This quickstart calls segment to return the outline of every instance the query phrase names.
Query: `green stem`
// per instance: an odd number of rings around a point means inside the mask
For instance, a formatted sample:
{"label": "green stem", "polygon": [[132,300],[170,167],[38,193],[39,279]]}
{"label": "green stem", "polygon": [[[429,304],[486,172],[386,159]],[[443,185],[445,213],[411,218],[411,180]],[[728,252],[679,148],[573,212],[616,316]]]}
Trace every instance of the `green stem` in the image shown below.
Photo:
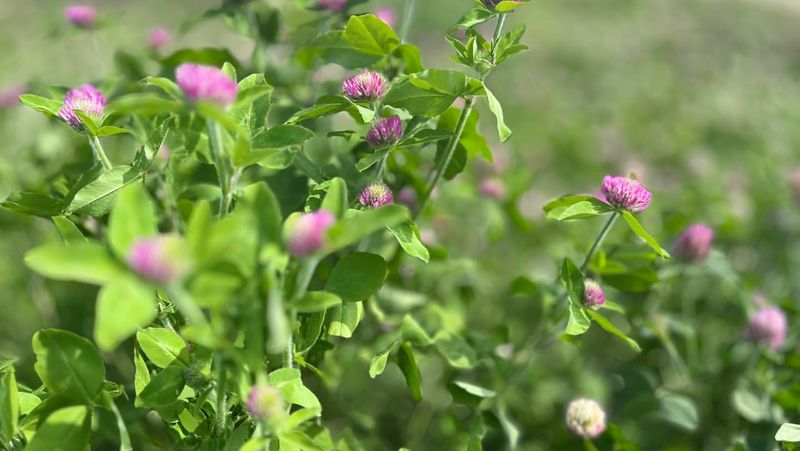
{"label": "green stem", "polygon": [[500,38],[502,33],[503,28],[505,24],[507,17],[506,13],[501,13],[498,17],[495,30],[493,35],[492,48],[491,54],[493,59],[494,59],[495,50],[496,44]]}
{"label": "green stem", "polygon": [[[295,281],[291,304],[293,304],[307,293],[308,288],[319,261],[317,257],[310,257],[301,261],[300,266]],[[290,325],[290,331],[284,357],[284,367],[288,368],[292,368],[294,363],[294,347],[293,334],[295,327],[297,312],[294,308],[290,308],[290,313],[289,317]]]}
{"label": "green stem", "polygon": [[458,121],[455,131],[446,148],[444,157],[436,169],[435,174],[426,192],[420,201],[418,208],[414,215],[414,219],[421,213],[429,200],[434,189],[450,163],[463,133],[468,119],[475,102],[475,97],[469,96],[466,100],[465,104]]}
{"label": "green stem", "polygon": [[584,447],[586,451],[598,451],[597,447],[593,444],[592,440],[588,439],[584,439]]}
{"label": "green stem", "polygon": [[227,382],[227,376],[224,369],[224,362],[222,357],[218,352],[215,357],[216,363],[217,384],[216,403],[217,427],[219,436],[223,435],[225,430],[226,430],[227,416],[226,393],[225,393]]}
{"label": "green stem", "polygon": [[411,24],[413,20],[414,13],[416,0],[406,0],[405,5],[403,18],[402,22],[401,27],[400,37],[402,42],[405,42],[409,32]]}
{"label": "green stem", "polygon": [[595,240],[587,254],[580,268],[582,272],[586,269],[594,253],[602,244],[606,237],[610,231],[614,223],[619,215],[615,210]]}
{"label": "green stem", "polygon": [[91,147],[93,151],[94,156],[97,161],[101,162],[106,170],[111,170],[113,166],[105,153],[101,144],[98,137],[93,135],[87,135]]}
{"label": "green stem", "polygon": [[218,217],[224,217],[229,212],[230,204],[232,200],[232,189],[231,182],[232,174],[231,165],[224,152],[221,126],[215,122],[209,119],[207,122],[212,157],[214,161],[218,178],[218,181],[221,191],[220,207]]}

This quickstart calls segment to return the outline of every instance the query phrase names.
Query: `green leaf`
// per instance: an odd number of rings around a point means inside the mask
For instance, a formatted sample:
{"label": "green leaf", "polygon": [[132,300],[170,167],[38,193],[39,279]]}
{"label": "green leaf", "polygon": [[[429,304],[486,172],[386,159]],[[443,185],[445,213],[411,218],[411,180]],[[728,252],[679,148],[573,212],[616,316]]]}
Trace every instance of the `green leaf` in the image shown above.
{"label": "green leaf", "polygon": [[348,210],[348,198],[346,181],[339,177],[335,177],[328,182],[328,188],[320,206],[320,209],[328,211],[332,213],[338,218],[342,218]]}
{"label": "green leaf", "polygon": [[765,420],[770,417],[770,403],[766,396],[757,394],[744,388],[738,388],[731,394],[731,401],[734,408],[743,418],[753,423],[757,423]]}
{"label": "green leaf", "polygon": [[430,258],[430,254],[428,250],[421,241],[420,235],[416,225],[413,221],[409,220],[400,224],[387,227],[394,235],[400,245],[407,254],[411,256],[419,259],[427,263]]}
{"label": "green leaf", "polygon": [[461,28],[469,28],[474,26],[485,22],[492,18],[494,15],[493,13],[485,8],[481,7],[477,7],[472,9],[465,14],[454,27]]}
{"label": "green leaf", "polygon": [[134,364],[135,368],[134,383],[135,394],[138,396],[144,388],[146,386],[150,383],[151,377],[149,369],[138,348],[134,348]]}
{"label": "green leaf", "polygon": [[125,165],[121,165],[100,174],[99,177],[86,185],[77,192],[67,207],[67,212],[72,213],[85,214],[95,216],[101,216],[107,213],[111,208],[114,197],[124,187],[141,179],[143,173],[139,170]]}
{"label": "green leaf", "polygon": [[2,207],[15,212],[29,215],[45,217],[51,217],[61,215],[64,209],[64,201],[61,199],[55,199],[38,193],[20,192],[11,193],[2,203]]}
{"label": "green leaf", "polygon": [[409,218],[407,209],[401,205],[391,204],[375,209],[365,211],[349,210],[345,218],[338,221],[329,229],[328,238],[328,247],[331,252],[356,243],[367,236],[384,228],[402,223]]}
{"label": "green leaf", "polygon": [[414,399],[418,401],[422,400],[422,390],[420,373],[410,344],[404,342],[399,349],[397,357],[397,363],[405,377],[407,386],[408,386]]}
{"label": "green leaf", "polygon": [[[499,101],[489,89],[483,84],[490,111],[496,116],[498,135],[501,142],[507,141],[512,136],[512,132],[505,123],[504,118],[504,113],[501,105]],[[502,2],[506,4],[510,2]]]}
{"label": "green leaf", "polygon": [[315,136],[314,132],[304,127],[296,125],[281,125],[270,129],[263,133],[257,135],[253,137],[253,149],[270,148],[268,149],[283,148],[294,146],[301,146],[307,141],[311,139]]}
{"label": "green leaf", "polygon": [[43,423],[39,426],[33,438],[24,450],[28,451],[74,451],[88,449],[91,430],[91,417],[89,407],[81,405],[68,407],[57,410],[47,417]]}
{"label": "green leaf", "polygon": [[157,219],[154,206],[143,184],[137,183],[128,186],[121,190],[116,203],[111,212],[109,218],[108,235],[109,245],[118,257],[122,259],[127,258],[130,248],[137,239],[151,237],[157,234]]}
{"label": "green leaf", "polygon": [[179,99],[183,97],[182,91],[178,85],[174,82],[168,78],[148,76],[141,82],[148,86],[152,86],[156,87],[160,89],[171,97],[175,99]]}
{"label": "green leaf", "polygon": [[585,288],[584,285],[584,278],[583,274],[574,263],[569,258],[564,259],[560,273],[560,280],[567,292],[568,298],[571,304],[582,308]]}
{"label": "green leaf", "polygon": [[567,221],[590,218],[615,211],[613,207],[592,196],[565,196],[548,203],[543,208],[548,219],[559,221]]}
{"label": "green leaf", "polygon": [[171,330],[164,328],[151,327],[141,330],[137,333],[137,341],[142,350],[149,360],[155,365],[161,368],[165,368],[176,362],[180,365],[187,366],[189,361],[185,342],[179,335]]}
{"label": "green leaf", "polygon": [[328,95],[319,98],[314,106],[301,110],[294,114],[286,123],[291,124],[319,117],[326,116],[346,111],[360,123],[370,123],[374,117],[374,111],[368,108],[363,107],[342,96]]}
{"label": "green leaf", "polygon": [[353,335],[364,314],[363,304],[360,302],[349,302],[333,308],[326,313],[326,319],[328,322],[328,327],[327,331],[329,335],[349,338]]}
{"label": "green leaf", "polygon": [[524,3],[517,0],[505,0],[498,3],[495,7],[495,11],[502,13],[508,12],[513,10],[523,5]]}
{"label": "green leaf", "polygon": [[154,376],[150,382],[141,392],[136,398],[135,403],[136,407],[159,408],[168,407],[176,401],[183,390],[185,386],[184,367],[176,364],[165,368]]}
{"label": "green leaf", "polygon": [[19,97],[20,102],[27,107],[49,116],[57,117],[60,109],[64,106],[62,101],[46,98],[32,94],[24,94]]}
{"label": "green leaf", "polygon": [[23,392],[19,392],[19,415],[27,415],[37,407],[42,402],[40,398],[34,394]]}
{"label": "green leaf", "polygon": [[455,368],[469,369],[475,367],[477,360],[477,356],[475,352],[463,338],[445,331],[440,331],[434,336],[433,340],[434,344],[443,357],[447,360],[449,364]]}
{"label": "green leaf", "polygon": [[458,97],[466,94],[466,76],[461,72],[449,70],[429,70],[418,74],[414,74],[393,86],[384,98],[384,104],[408,110],[411,114],[434,117],[447,110]]}
{"label": "green leaf", "polygon": [[123,128],[112,126],[101,126],[97,132],[97,136],[100,137],[110,136],[122,134],[133,134],[132,132]]}
{"label": "green leaf", "polygon": [[289,403],[298,405],[305,408],[321,410],[321,406],[319,401],[312,391],[303,385],[300,370],[292,368],[283,368],[271,372],[268,376],[268,384],[279,390],[283,396],[284,400]]}
{"label": "green leaf", "polygon": [[382,20],[373,15],[365,15],[361,16],[351,16],[349,20],[342,36],[344,40],[350,44],[354,50],[361,54],[379,57],[383,57],[391,54],[400,43],[400,39],[391,28]]}
{"label": "green leaf", "polygon": [[371,153],[367,154],[358,161],[355,166],[359,172],[363,172],[382,160],[389,153],[390,149],[386,147],[386,149],[377,150]]}
{"label": "green leaf", "polygon": [[655,238],[650,235],[633,215],[629,212],[623,210],[622,214],[629,227],[636,235],[642,239],[660,256],[664,258],[671,258],[670,254],[661,247]]}
{"label": "green leaf", "polygon": [[[282,215],[280,205],[274,193],[265,182],[259,182],[248,186],[242,191],[242,195],[240,201],[241,208],[246,208],[250,210],[256,219],[258,232],[262,243],[270,242],[275,243],[281,243]],[[198,236],[198,240],[202,240],[202,236]],[[196,244],[202,247],[202,242]]]}
{"label": "green leaf", "polygon": [[331,307],[339,305],[343,302],[340,297],[334,294],[323,291],[311,291],[306,293],[303,297],[295,302],[292,306],[295,309],[300,313],[314,313],[324,311]]}
{"label": "green leaf", "polygon": [[598,312],[590,309],[585,309],[586,313],[604,330],[616,336],[628,344],[635,352],[641,352],[641,349],[637,342],[629,337],[620,330],[609,320]]}
{"label": "green leaf", "polygon": [[775,436],[775,440],[779,442],[800,443],[800,425],[789,423],[783,423],[780,427]]}
{"label": "green leaf", "polygon": [[105,111],[107,115],[116,114],[122,115],[131,114],[140,114],[152,116],[164,115],[181,111],[185,107],[182,103],[176,100],[166,99],[153,93],[136,93],[122,96],[116,99],[107,105]]}
{"label": "green leaf", "polygon": [[92,284],[101,285],[114,281],[124,276],[127,272],[109,253],[105,247],[95,242],[84,242],[67,245],[47,245],[36,248],[28,252],[25,257],[25,264],[38,273],[52,279],[83,282]]}
{"label": "green leaf", "polygon": [[582,307],[571,304],[569,306],[569,317],[565,332],[567,335],[580,335],[586,332],[591,327],[591,321],[587,314],[587,310]]}
{"label": "green leaf", "polygon": [[105,379],[105,370],[104,363],[100,355],[91,343],[87,340],[70,332],[56,329],[42,329],[33,336],[33,349],[37,359],[34,368],[50,394],[57,394],[85,404],[92,404]]}
{"label": "green leaf", "polygon": [[699,425],[699,416],[696,405],[692,399],[682,395],[669,393],[659,399],[660,408],[657,414],[658,417],[672,424],[688,431],[696,431]]}
{"label": "green leaf", "polygon": [[375,254],[360,252],[356,252],[345,257],[337,263],[325,285],[325,291],[337,295],[345,302],[357,302],[367,299],[379,290],[387,275],[386,263],[381,256]]}
{"label": "green leaf", "polygon": [[135,333],[139,328],[145,326],[154,320],[157,314],[157,308],[154,289],[131,277],[119,279],[103,287],[100,291],[97,301],[94,337],[100,349],[104,351],[112,351],[124,340]]}
{"label": "green leaf", "polygon": [[433,340],[412,316],[407,314],[404,317],[401,324],[401,337],[403,340],[418,346],[425,347],[429,346],[433,344]]}
{"label": "green leaf", "polygon": [[74,113],[81,121],[90,135],[97,136],[99,132],[100,124],[97,124],[93,117],[86,114],[80,110],[73,110]]}
{"label": "green leaf", "polygon": [[390,354],[393,350],[398,341],[393,341],[388,347],[373,357],[370,363],[369,370],[369,374],[370,378],[375,378],[384,372]]}
{"label": "green leaf", "polygon": [[20,412],[19,399],[19,394],[13,367],[10,367],[0,372],[0,438],[5,442],[9,442],[16,434],[18,426],[18,420]]}
{"label": "green leaf", "polygon": [[415,46],[407,43],[402,43],[394,51],[395,55],[402,59],[405,65],[404,73],[407,74],[422,72],[424,69],[419,49]]}
{"label": "green leaf", "polygon": [[69,219],[63,216],[54,216],[52,219],[61,237],[65,244],[84,243],[88,241],[77,226]]}

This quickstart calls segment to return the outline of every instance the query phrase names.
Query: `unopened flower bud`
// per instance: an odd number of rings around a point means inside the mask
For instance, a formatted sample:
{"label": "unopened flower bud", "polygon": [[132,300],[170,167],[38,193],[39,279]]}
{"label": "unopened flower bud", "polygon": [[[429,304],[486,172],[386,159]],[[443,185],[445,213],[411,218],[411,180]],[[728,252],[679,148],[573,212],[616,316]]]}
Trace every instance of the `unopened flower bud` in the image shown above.
{"label": "unopened flower bud", "polygon": [[301,214],[293,225],[288,238],[288,247],[292,255],[298,258],[306,257],[315,253],[323,247],[326,241],[326,237],[328,230],[335,222],[335,217],[331,212],[324,210]]}
{"label": "unopened flower bud", "polygon": [[677,239],[674,246],[674,251],[678,258],[686,262],[691,262],[698,263],[704,261],[708,256],[710,252],[714,234],[713,230],[708,226],[704,224],[695,224],[688,227]]}
{"label": "unopened flower bud", "polygon": [[373,183],[364,188],[357,201],[363,206],[367,208],[377,208],[389,204],[393,202],[393,195],[391,190],[385,183]]}
{"label": "unopened flower bud", "polygon": [[596,401],[590,399],[580,398],[570,402],[566,411],[566,423],[568,427],[572,432],[581,437],[590,439],[598,437],[606,429],[606,415],[602,408]]}

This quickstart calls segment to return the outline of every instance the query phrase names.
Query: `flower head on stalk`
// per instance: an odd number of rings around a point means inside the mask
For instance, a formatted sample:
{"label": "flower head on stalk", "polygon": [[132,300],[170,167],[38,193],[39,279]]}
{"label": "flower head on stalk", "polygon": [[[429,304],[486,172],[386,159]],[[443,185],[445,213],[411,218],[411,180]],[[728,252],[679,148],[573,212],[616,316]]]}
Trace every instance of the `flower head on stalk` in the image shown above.
{"label": "flower head on stalk", "polygon": [[358,198],[358,202],[363,206],[370,209],[380,207],[392,203],[394,199],[391,189],[384,183],[372,183],[365,187]]}
{"label": "flower head on stalk", "polygon": [[753,342],[767,346],[771,349],[777,351],[783,344],[785,340],[788,326],[786,315],[780,308],[773,306],[762,306],[750,319],[747,330],[746,337]]}
{"label": "flower head on stalk", "polygon": [[365,71],[362,73],[354,76],[348,79],[343,82],[342,89],[346,96],[355,101],[374,101],[383,98],[388,82],[382,75],[377,72],[371,71]]}
{"label": "flower head on stalk", "polygon": [[168,44],[169,40],[169,33],[165,28],[161,27],[157,27],[150,31],[149,38],[149,45],[151,49],[155,52],[160,52]]}
{"label": "flower head on stalk", "polygon": [[161,284],[168,284],[180,280],[189,270],[190,262],[186,254],[185,244],[180,236],[174,235],[160,235],[152,237],[140,239],[133,243],[128,255],[128,266],[142,278]]}
{"label": "flower head on stalk", "polygon": [[177,83],[187,98],[190,102],[205,101],[215,103],[223,107],[227,107],[235,102],[237,95],[237,84],[218,68],[213,66],[185,63],[176,68],[175,75]]}
{"label": "flower head on stalk", "polygon": [[403,124],[399,117],[395,116],[380,119],[369,131],[366,138],[369,145],[374,148],[388,146],[397,143],[403,136]]}
{"label": "flower head on stalk", "polygon": [[673,249],[678,258],[686,262],[699,263],[706,260],[710,252],[712,243],[714,236],[714,232],[707,224],[695,224],[690,226],[679,236],[674,245]]}
{"label": "flower head on stalk", "polygon": [[314,212],[304,213],[299,216],[291,227],[288,237],[287,242],[290,253],[297,258],[303,258],[311,255],[317,252],[325,245],[327,232],[330,227],[335,223],[335,216],[330,212],[326,210],[320,210]]}
{"label": "flower head on stalk", "polygon": [[589,279],[585,279],[584,284],[584,295],[583,302],[586,307],[596,310],[606,303],[606,298],[601,286],[596,281]]}
{"label": "flower head on stalk", "polygon": [[619,176],[605,176],[601,190],[601,193],[605,198],[609,204],[619,209],[625,210],[629,212],[639,212],[643,211],[649,206],[652,197],[652,193],[639,184],[637,180],[631,178]]}
{"label": "flower head on stalk", "polygon": [[397,19],[397,15],[396,11],[392,8],[381,8],[376,10],[374,14],[385,23],[391,27],[394,28]]}
{"label": "flower head on stalk", "polygon": [[281,394],[276,388],[265,385],[259,385],[252,388],[247,398],[246,404],[248,412],[252,418],[260,422],[266,422],[283,414],[285,407],[284,399]]}
{"label": "flower head on stalk", "polygon": [[606,429],[606,415],[601,406],[594,400],[582,398],[571,401],[566,411],[566,423],[568,428],[577,435],[584,438],[591,439],[598,437]]}
{"label": "flower head on stalk", "polygon": [[347,0],[318,0],[318,8],[334,12],[343,12],[347,4]]}
{"label": "flower head on stalk", "polygon": [[83,122],[74,112],[79,110],[96,122],[102,122],[104,115],[104,110],[106,103],[106,99],[98,89],[89,84],[84,84],[79,88],[69,90],[64,99],[63,106],[59,111],[58,115],[64,122],[77,131],[81,132],[85,131],[85,126]]}
{"label": "flower head on stalk", "polygon": [[97,11],[94,7],[87,5],[70,5],[64,11],[64,16],[69,23],[79,28],[88,29],[94,28],[97,17]]}

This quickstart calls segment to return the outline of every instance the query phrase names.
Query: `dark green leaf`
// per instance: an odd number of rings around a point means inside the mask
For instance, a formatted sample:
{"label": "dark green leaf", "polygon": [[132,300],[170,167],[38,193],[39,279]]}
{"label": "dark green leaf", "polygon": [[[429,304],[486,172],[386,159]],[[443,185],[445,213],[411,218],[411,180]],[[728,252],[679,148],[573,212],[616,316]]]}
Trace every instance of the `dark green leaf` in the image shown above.
{"label": "dark green leaf", "polygon": [[410,220],[397,225],[388,227],[390,231],[394,234],[398,242],[406,253],[427,263],[430,259],[430,255],[428,250],[421,241],[419,232],[416,225],[413,221]]}
{"label": "dark green leaf", "polygon": [[386,263],[380,255],[361,252],[356,252],[340,260],[334,268],[325,286],[325,290],[338,296],[345,302],[356,302],[365,300],[378,291],[386,277],[387,271]]}
{"label": "dark green leaf", "polygon": [[89,341],[70,332],[56,329],[42,329],[33,336],[33,349],[36,355],[36,362],[34,368],[50,394],[57,394],[85,404],[93,403],[97,394],[101,388],[105,377],[105,369],[103,361],[99,354]]}
{"label": "dark green leaf", "polygon": [[622,213],[623,217],[631,230],[639,237],[643,240],[659,255],[664,258],[671,258],[670,254],[661,247],[655,238],[653,238],[630,212],[624,211]]}
{"label": "dark green leaf", "polygon": [[568,221],[589,218],[608,213],[613,212],[614,208],[598,199],[592,196],[565,196],[548,203],[543,208],[548,219],[560,221]]}
{"label": "dark green leaf", "polygon": [[603,329],[621,339],[637,352],[641,352],[641,349],[637,342],[629,337],[620,330],[609,320],[598,312],[590,309],[585,309],[586,313]]}
{"label": "dark green leaf", "polygon": [[407,343],[403,343],[400,347],[397,356],[397,363],[405,377],[407,386],[408,386],[414,399],[418,401],[422,400],[422,393],[421,378],[411,346]]}
{"label": "dark green leaf", "polygon": [[57,410],[47,417],[43,423],[39,426],[32,440],[24,450],[28,451],[74,451],[88,449],[91,430],[91,417],[89,407],[81,405],[68,407]]}

